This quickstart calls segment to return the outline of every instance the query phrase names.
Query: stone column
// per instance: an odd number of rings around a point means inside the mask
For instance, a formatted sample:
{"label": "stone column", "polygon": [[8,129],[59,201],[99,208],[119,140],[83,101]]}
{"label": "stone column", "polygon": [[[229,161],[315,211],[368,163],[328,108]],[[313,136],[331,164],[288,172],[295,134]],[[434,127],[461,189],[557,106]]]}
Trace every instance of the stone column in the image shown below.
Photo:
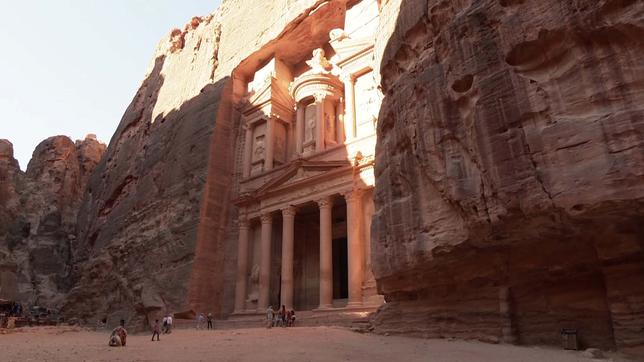
{"label": "stone column", "polygon": [[274,143],[275,145],[274,136],[274,119],[270,117],[267,121],[266,135],[265,140],[266,144],[265,145],[265,168],[264,166],[265,171],[272,170],[273,166],[274,158]]}
{"label": "stone column", "polygon": [[355,106],[355,100],[354,79],[351,75],[347,75],[343,77],[345,96],[345,115],[344,120],[345,122],[346,136],[348,140],[353,139],[357,137],[356,113]]}
{"label": "stone column", "polygon": [[235,303],[234,311],[237,313],[241,312],[245,310],[245,302],[247,293],[248,267],[248,253],[249,231],[249,224],[246,219],[240,218],[239,221],[238,249],[237,274],[236,284]]}
{"label": "stone column", "polygon": [[348,273],[348,306],[361,306],[363,301],[362,294],[362,288],[364,276],[364,244],[362,236],[362,218],[361,197],[362,194],[360,190],[355,190],[344,194],[346,202],[347,214]]}
{"label": "stone column", "polygon": [[302,104],[298,103],[296,112],[296,129],[295,133],[296,147],[296,155],[299,156],[303,153],[304,125],[304,115],[305,109]]}
{"label": "stone column", "polygon": [[249,177],[251,170],[252,155],[253,149],[253,127],[247,124],[245,127],[246,132],[245,139],[244,155],[243,162],[243,177]]}
{"label": "stone column", "polygon": [[320,300],[319,309],[327,309],[333,307],[333,276],[332,253],[332,201],[330,197],[326,197],[317,201],[319,206],[320,216],[320,270],[319,293]]}
{"label": "stone column", "polygon": [[294,223],[296,208],[292,206],[282,209],[283,222],[282,239],[282,260],[281,283],[281,304],[285,305],[286,309],[293,309],[293,269],[294,247]]}
{"label": "stone column", "polygon": [[261,234],[260,257],[259,293],[258,307],[258,311],[262,312],[268,307],[271,270],[271,248],[272,226],[272,217],[270,213],[261,214]]}
{"label": "stone column", "polygon": [[324,151],[325,147],[325,139],[324,135],[325,135],[324,113],[324,109],[325,95],[315,95],[316,113],[316,152]]}

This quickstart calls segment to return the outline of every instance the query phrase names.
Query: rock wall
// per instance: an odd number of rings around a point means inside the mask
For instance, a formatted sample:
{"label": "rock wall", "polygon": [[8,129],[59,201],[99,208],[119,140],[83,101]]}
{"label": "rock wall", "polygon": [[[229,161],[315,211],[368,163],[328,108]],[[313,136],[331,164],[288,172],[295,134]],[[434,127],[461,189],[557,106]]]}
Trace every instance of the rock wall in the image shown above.
{"label": "rock wall", "polygon": [[19,301],[29,305],[35,304],[55,308],[60,307],[70,286],[71,256],[76,238],[76,216],[84,193],[87,180],[102,156],[106,147],[89,134],[84,140],[73,142],[66,136],[51,137],[40,143],[35,150],[26,172],[22,172],[13,156],[13,147],[9,141],[0,140],[0,214],[0,298]]}
{"label": "rock wall", "polygon": [[582,345],[642,352],[644,345],[644,230],[642,223],[644,212],[644,65],[640,58],[644,51],[644,3],[626,0],[534,1],[483,0],[392,0],[383,2],[377,47],[385,98],[380,112],[376,164],[376,209],[372,238],[372,259],[379,290],[388,301],[375,318],[376,331],[524,343],[559,344],[561,328],[577,328]]}

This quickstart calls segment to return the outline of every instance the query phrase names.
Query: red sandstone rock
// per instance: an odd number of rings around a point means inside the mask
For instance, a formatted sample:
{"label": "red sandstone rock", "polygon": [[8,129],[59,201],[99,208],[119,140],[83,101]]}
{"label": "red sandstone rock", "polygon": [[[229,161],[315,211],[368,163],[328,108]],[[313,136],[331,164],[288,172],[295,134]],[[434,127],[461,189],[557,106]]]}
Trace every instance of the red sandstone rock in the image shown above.
{"label": "red sandstone rock", "polygon": [[644,231],[641,226],[644,213],[644,96],[642,55],[644,51],[644,6],[638,1],[476,1],[401,0],[384,2],[377,47],[381,60],[382,86],[386,95],[380,112],[376,166],[376,210],[372,243],[374,272],[380,289],[388,301],[374,320],[377,332],[413,333],[426,336],[476,338],[489,341],[559,344],[561,328],[577,328],[582,346],[627,349],[644,349],[644,287]]}
{"label": "red sandstone rock", "polygon": [[69,286],[68,276],[71,266],[70,256],[76,232],[76,215],[85,190],[86,181],[105,149],[105,145],[98,142],[95,137],[89,136],[84,140],[74,143],[66,136],[56,136],[41,142],[37,147],[25,173],[20,170],[13,154],[12,146],[8,141],[0,140],[0,239],[0,278],[2,285],[0,297],[20,301],[27,304],[37,304],[54,308],[59,306]]}

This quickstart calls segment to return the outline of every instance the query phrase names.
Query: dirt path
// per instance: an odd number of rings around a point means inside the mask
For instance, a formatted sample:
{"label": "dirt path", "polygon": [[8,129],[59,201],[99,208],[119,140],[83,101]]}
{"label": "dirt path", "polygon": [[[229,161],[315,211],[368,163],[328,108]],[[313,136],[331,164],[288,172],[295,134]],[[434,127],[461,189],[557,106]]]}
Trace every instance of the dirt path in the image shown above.
{"label": "dirt path", "polygon": [[[458,362],[480,361],[509,362],[553,362],[598,361],[583,357],[582,353],[537,347],[520,347],[458,341],[428,340],[403,337],[389,337],[355,333],[347,330],[332,327],[255,329],[206,331],[186,330],[175,330],[171,335],[161,335],[161,342],[151,342],[149,335],[134,335],[128,337],[128,345],[124,348],[112,348],[107,346],[108,332],[92,332],[75,329],[50,327],[27,329],[14,333],[0,335],[0,361],[299,361],[347,361]],[[611,356],[612,361],[628,361],[625,359]]]}

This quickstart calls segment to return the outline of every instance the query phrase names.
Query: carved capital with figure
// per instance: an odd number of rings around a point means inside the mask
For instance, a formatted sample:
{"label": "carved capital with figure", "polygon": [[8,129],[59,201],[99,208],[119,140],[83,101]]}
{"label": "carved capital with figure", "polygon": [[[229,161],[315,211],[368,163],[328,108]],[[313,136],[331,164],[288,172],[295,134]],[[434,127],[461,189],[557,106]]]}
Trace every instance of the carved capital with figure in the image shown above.
{"label": "carved capital with figure", "polygon": [[345,192],[342,194],[345,199],[346,203],[352,203],[358,201],[362,195],[363,190],[359,189],[353,189],[353,190]]}
{"label": "carved capital with figure", "polygon": [[283,217],[294,217],[296,213],[297,209],[295,206],[290,205],[282,209],[282,213]]}
{"label": "carved capital with figure", "polygon": [[244,216],[238,219],[238,228],[241,229],[248,229],[249,227],[249,223],[248,219]]}
{"label": "carved capital with figure", "polygon": [[333,205],[332,200],[330,196],[328,196],[317,200],[318,201],[316,201],[320,209],[325,208],[329,208]]}
{"label": "carved capital with figure", "polygon": [[314,97],[316,103],[323,103],[327,96],[327,94],[322,92],[317,92],[313,94],[313,98]]}
{"label": "carved capital with figure", "polygon": [[265,213],[261,215],[260,218],[262,224],[268,224],[272,223],[272,214],[270,213]]}

